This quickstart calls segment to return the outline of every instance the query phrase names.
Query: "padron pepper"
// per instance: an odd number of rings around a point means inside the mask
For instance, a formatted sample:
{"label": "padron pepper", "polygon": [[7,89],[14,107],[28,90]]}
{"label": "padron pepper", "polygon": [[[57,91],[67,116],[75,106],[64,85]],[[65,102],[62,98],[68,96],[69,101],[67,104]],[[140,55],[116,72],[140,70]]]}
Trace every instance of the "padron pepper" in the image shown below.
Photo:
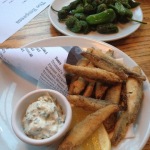
{"label": "padron pepper", "polygon": [[124,6],[122,3],[118,2],[116,2],[114,6],[112,4],[111,7],[113,7],[116,12],[118,19],[119,22],[121,23],[125,23],[129,22],[133,15],[132,11],[129,9],[125,7]]}
{"label": "padron pepper", "polygon": [[88,22],[90,25],[94,25],[101,24],[109,23],[113,22],[116,17],[115,11],[114,10],[110,8],[111,9],[108,9],[100,13],[90,15],[86,17],[87,24]]}
{"label": "padron pepper", "polygon": [[116,2],[114,7],[117,12],[120,16],[125,16],[126,14],[127,8],[123,7],[125,6],[119,2]]}
{"label": "padron pepper", "polygon": [[105,24],[99,25],[97,27],[97,32],[104,34],[107,34],[116,33],[120,30],[118,28],[115,24],[109,23]]}

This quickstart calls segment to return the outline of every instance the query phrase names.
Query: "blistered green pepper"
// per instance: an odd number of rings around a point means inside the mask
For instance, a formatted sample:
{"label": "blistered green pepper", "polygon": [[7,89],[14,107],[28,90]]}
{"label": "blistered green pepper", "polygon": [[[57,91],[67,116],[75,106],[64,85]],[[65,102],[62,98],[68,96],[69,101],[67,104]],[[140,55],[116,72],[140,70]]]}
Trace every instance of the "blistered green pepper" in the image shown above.
{"label": "blistered green pepper", "polygon": [[133,14],[131,10],[127,9],[126,8],[126,12],[125,15],[120,16],[122,15],[120,15],[118,20],[119,20],[120,23],[126,23],[132,20],[132,18]]}
{"label": "blistered green pepper", "polygon": [[85,20],[86,19],[86,15],[83,13],[75,13],[74,15],[77,19],[81,20]]}
{"label": "blistered green pepper", "polygon": [[110,5],[116,12],[117,16],[117,20],[122,23],[126,23],[130,21],[129,18],[132,18],[133,13],[132,12],[130,9],[126,8],[125,8],[123,4],[119,2],[116,2],[115,5]]}
{"label": "blistered green pepper", "polygon": [[115,24],[109,23],[108,24],[104,24],[100,25],[97,26],[97,32],[98,32],[102,34],[106,34],[117,33],[119,31],[117,26]]}
{"label": "blistered green pepper", "polygon": [[87,16],[86,19],[87,22],[92,25],[101,24],[109,23],[113,22],[113,21],[116,17],[116,15],[113,9],[108,9],[104,11],[103,12]]}
{"label": "blistered green pepper", "polygon": [[129,0],[118,0],[115,2],[119,2],[123,5],[125,5],[123,6],[129,9],[132,7],[129,5]]}
{"label": "blistered green pepper", "polygon": [[115,6],[115,9],[119,15],[124,16],[126,13],[126,9],[120,2],[116,2],[114,8]]}
{"label": "blistered green pepper", "polygon": [[79,13],[83,13],[84,12],[84,8],[83,5],[78,5],[76,8],[76,9],[71,10],[71,14]]}
{"label": "blistered green pepper", "polygon": [[103,4],[98,5],[97,9],[97,13],[99,13],[107,9],[107,5],[103,3]]}
{"label": "blistered green pepper", "polygon": [[82,27],[82,26],[77,18],[73,16],[69,16],[71,17],[68,17],[65,23],[68,29],[73,32],[75,33],[79,33]]}

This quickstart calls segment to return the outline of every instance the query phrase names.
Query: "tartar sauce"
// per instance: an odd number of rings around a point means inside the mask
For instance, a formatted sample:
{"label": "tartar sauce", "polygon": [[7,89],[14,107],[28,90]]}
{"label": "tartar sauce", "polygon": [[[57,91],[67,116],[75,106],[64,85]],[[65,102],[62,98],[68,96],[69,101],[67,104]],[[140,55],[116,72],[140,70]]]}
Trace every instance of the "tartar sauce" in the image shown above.
{"label": "tartar sauce", "polygon": [[44,139],[50,137],[59,131],[60,129],[63,125],[65,121],[65,116],[60,106],[57,102],[57,99],[48,94],[40,97],[39,97],[37,101],[30,104],[26,111],[26,113],[23,119],[23,126],[25,134],[30,137],[34,139]]}

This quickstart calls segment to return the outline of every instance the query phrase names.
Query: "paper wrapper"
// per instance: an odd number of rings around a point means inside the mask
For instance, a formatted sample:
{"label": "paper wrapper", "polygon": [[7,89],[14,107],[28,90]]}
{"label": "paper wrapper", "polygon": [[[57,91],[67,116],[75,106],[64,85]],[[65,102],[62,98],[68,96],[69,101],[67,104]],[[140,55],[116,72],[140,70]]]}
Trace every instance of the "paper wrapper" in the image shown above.
{"label": "paper wrapper", "polygon": [[[40,88],[47,88],[59,91],[60,92],[64,95],[66,96],[67,94],[68,89],[65,75],[65,71],[63,68],[64,63],[68,63],[73,65],[77,63],[78,60],[82,57],[79,52],[83,51],[78,47],[74,46],[76,47],[45,47],[39,48],[41,47],[35,48],[27,48],[7,49],[0,49],[0,56],[2,60],[11,65],[19,69],[27,75],[28,75],[34,78],[38,81],[38,86],[40,86]],[[126,135],[126,138],[134,138],[135,134],[134,133],[134,129],[133,125],[131,125]]]}
{"label": "paper wrapper", "polygon": [[62,47],[44,47],[42,48],[30,48],[10,49],[5,49],[1,50],[0,55],[3,60],[7,63],[17,68],[26,74],[38,80],[38,84],[42,86],[44,88],[48,88],[59,91],[60,92],[65,95],[67,94],[67,87],[66,80],[64,74],[63,65],[66,61],[68,54],[68,52]]}

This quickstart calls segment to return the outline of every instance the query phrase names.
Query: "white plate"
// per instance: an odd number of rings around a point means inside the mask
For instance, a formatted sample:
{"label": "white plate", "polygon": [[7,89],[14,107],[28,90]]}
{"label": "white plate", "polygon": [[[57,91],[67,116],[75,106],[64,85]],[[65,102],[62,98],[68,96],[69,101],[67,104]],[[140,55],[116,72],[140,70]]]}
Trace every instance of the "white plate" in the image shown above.
{"label": "white plate", "polygon": [[[50,149],[47,147],[39,147],[28,145],[20,141],[15,135],[11,128],[11,113],[13,109],[14,106],[19,98],[28,92],[32,90],[36,89],[37,81],[25,75],[18,70],[12,67],[11,67],[0,61],[0,117],[0,150],[39,150],[37,149],[43,150]],[[147,79],[144,83],[144,98],[141,111],[137,120],[137,126],[135,136],[135,138],[123,140],[119,145],[118,147],[112,149],[115,150],[141,150],[147,141],[149,137],[150,129],[150,121],[149,117],[150,111],[149,107],[150,105],[150,92],[149,83]],[[108,44],[103,42],[99,42],[85,38],[77,37],[70,37],[64,36],[66,37],[60,36],[62,37],[58,37],[46,39],[29,44],[24,47],[30,47],[63,46],[75,46],[75,42],[77,47],[78,46],[79,46],[84,49],[85,48],[90,47],[101,48],[105,50],[112,48],[115,52],[115,56],[118,58],[123,58],[125,63],[126,64],[131,67],[137,65],[131,58],[124,53],[118,49]]]}
{"label": "white plate", "polygon": [[[57,12],[53,11],[51,8],[52,5],[55,10],[59,10],[64,6],[68,5],[72,0],[54,0],[54,1],[51,5],[48,10],[49,17],[51,22],[54,27],[62,33],[66,35],[73,36],[87,37],[93,39],[100,41],[111,41],[120,39],[125,37],[131,34],[137,30],[140,26],[141,25],[140,23],[132,22],[132,21],[126,24],[118,24],[119,30],[119,32],[114,34],[101,34],[97,32],[91,32],[87,34],[82,34],[74,33],[70,31],[67,29],[65,24],[58,21],[58,19]],[[133,10],[133,19],[141,21],[143,20],[143,14],[141,8],[139,6],[134,9]]]}

